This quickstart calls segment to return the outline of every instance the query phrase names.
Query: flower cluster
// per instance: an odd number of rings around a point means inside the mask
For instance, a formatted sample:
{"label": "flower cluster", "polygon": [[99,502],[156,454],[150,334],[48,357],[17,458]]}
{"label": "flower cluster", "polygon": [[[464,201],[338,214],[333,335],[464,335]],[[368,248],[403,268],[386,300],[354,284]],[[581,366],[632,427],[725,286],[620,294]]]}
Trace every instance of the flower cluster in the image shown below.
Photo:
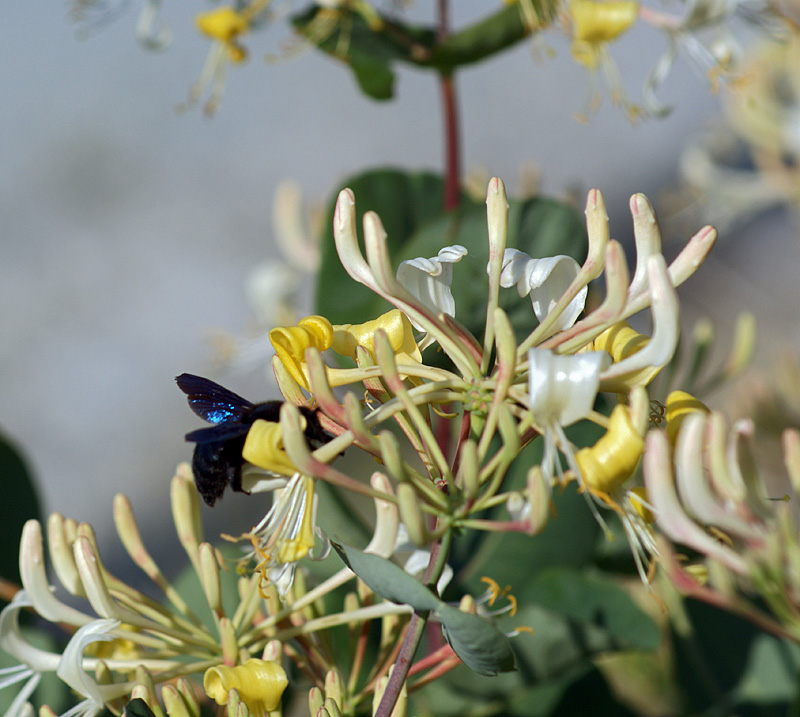
{"label": "flower cluster", "polygon": [[[655,422],[647,386],[676,353],[679,321],[675,289],[701,265],[717,235],[711,227],[701,228],[669,266],[661,253],[659,231],[651,206],[641,194],[631,198],[638,260],[631,278],[621,246],[611,239],[602,194],[592,189],[586,207],[589,249],[582,265],[568,256],[532,257],[507,245],[508,207],[503,182],[493,178],[487,192],[488,244],[484,335],[476,336],[457,320],[458,300],[450,288],[453,275],[470,252],[460,244],[393,267],[381,221],[373,212],[364,214],[365,253],[358,244],[354,193],[345,189],[338,197],[333,226],[337,252],[349,276],[388,301],[395,308],[365,323],[336,325],[319,315],[269,332],[275,352],[272,364],[285,404],[252,404],[206,379],[184,375],[178,381],[196,412],[218,426],[189,434],[196,443],[194,480],[222,479],[237,491],[274,491],[273,505],[261,523],[243,535],[251,550],[241,559],[237,606],[231,613],[223,606],[220,572],[226,561],[200,534],[199,503],[184,466],[171,484],[176,530],[209,605],[211,622],[194,614],[146,550],[126,498],[114,501],[119,536],[132,558],[162,591],[167,602],[159,603],[113,577],[103,565],[91,528],[53,515],[48,524],[48,548],[58,580],[70,594],[88,601],[91,611],[69,607],[51,592],[45,572],[42,530],[35,520],[24,529],[21,552],[23,590],[0,618],[0,644],[20,662],[4,683],[27,680],[14,708],[21,711],[42,672],[54,671],[85,700],[74,714],[97,714],[105,705],[117,710],[129,695],[156,706],[156,684],[170,714],[184,714],[176,704],[193,703],[192,675],[203,675],[203,692],[218,703],[240,699],[254,715],[274,711],[287,682],[286,658],[327,692],[335,664],[313,634],[337,625],[364,626],[352,660],[361,665],[372,620],[384,621],[382,653],[366,680],[354,678],[330,698],[346,712],[376,694],[378,714],[388,714],[409,674],[424,683],[462,662],[487,675],[514,663],[503,637],[481,619],[472,623],[434,596],[446,584],[448,551],[455,533],[472,529],[537,534],[549,519],[553,486],[575,482],[603,527],[608,510],[619,516],[643,581],[657,549],[651,510],[665,526],[662,491],[649,480],[647,496],[637,475],[639,460],[663,459],[662,438],[647,438],[655,457],[647,457],[645,435]],[[309,591],[298,561],[327,554],[328,540],[317,526],[317,481],[375,499],[375,536],[363,555],[337,546],[349,566]],[[75,632],[63,654],[51,654],[28,645],[17,627],[17,614],[25,607]],[[406,630],[418,640],[428,612],[437,615],[449,644],[412,666],[413,652],[396,654],[398,631]],[[525,490],[505,488],[505,477],[523,449],[537,439],[543,443],[542,463],[530,467]],[[529,332],[519,339],[500,303],[501,292],[513,287],[530,306]],[[342,613],[318,613],[311,607],[322,596],[353,578],[353,571],[367,583],[347,600]],[[369,482],[333,464],[351,446],[372,456],[380,466]],[[576,449],[564,429],[587,420],[605,429],[595,444]],[[389,562],[395,550],[410,541],[407,573],[420,573],[430,592]],[[603,276],[607,294],[595,309],[584,314],[589,282]],[[652,335],[638,334],[626,320],[650,307]],[[616,404],[609,415],[596,409],[601,393]],[[487,519],[486,510],[505,504],[507,519]],[[428,363],[425,357],[442,355],[448,360]],[[672,405],[668,402],[668,432],[672,430]]]}
{"label": "flower cluster", "polygon": [[[369,699],[383,685],[392,660],[393,639],[403,630],[402,618],[410,608],[381,601],[363,584],[345,598],[342,612],[319,611],[319,599],[355,578],[347,567],[309,591],[300,575],[282,601],[274,585],[262,586],[259,573],[240,576],[233,587],[225,582],[226,561],[219,552],[202,540],[199,502],[188,465],[181,465],[170,486],[175,527],[195,579],[201,584],[205,604],[199,612],[188,605],[186,594],[168,580],[144,544],[127,498],[119,494],[114,501],[114,518],[120,538],[129,555],[162,594],[159,602],[113,576],[102,563],[92,527],[53,513],[47,524],[46,546],[41,525],[35,519],[25,524],[19,553],[23,587],[0,615],[0,648],[18,664],[0,671],[0,689],[23,683],[6,714],[10,717],[33,714],[29,701],[44,674],[55,673],[81,700],[65,713],[69,717],[92,717],[108,709],[118,716],[130,700],[141,700],[156,714],[186,717],[199,715],[201,705],[210,700],[228,707],[228,715],[277,716],[292,664],[347,709]],[[368,681],[357,693],[345,691],[331,654],[313,636],[344,624],[365,635],[354,649],[363,660],[369,626],[376,621],[383,626],[385,638]],[[68,641],[63,651],[53,652],[35,646],[18,622],[21,611],[31,612],[67,633]],[[390,556],[396,544],[399,520],[395,505],[378,500],[375,535],[368,549],[377,555]],[[48,583],[45,561],[46,552],[62,589],[85,606],[76,608],[62,600]],[[420,667],[420,671],[437,667],[448,655]],[[376,477],[375,485],[388,492],[391,488]],[[45,705],[39,713],[52,717],[55,713]],[[231,586],[237,602],[230,606]]]}

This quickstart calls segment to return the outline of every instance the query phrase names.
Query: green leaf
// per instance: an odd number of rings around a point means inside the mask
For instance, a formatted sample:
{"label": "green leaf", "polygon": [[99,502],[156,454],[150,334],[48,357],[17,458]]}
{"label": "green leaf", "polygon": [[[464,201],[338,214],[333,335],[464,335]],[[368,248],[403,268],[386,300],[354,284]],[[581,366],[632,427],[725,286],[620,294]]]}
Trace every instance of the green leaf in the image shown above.
{"label": "green leaf", "polygon": [[442,632],[457,656],[471,669],[479,674],[490,676],[515,670],[514,654],[505,635],[483,618],[474,614],[463,612],[456,608],[444,604],[436,611],[442,622]]}
{"label": "green leaf", "polygon": [[26,521],[33,518],[41,520],[41,511],[40,504],[31,473],[19,449],[4,435],[0,433],[0,474],[3,484],[4,498],[0,506],[0,524],[2,531],[0,538],[0,576],[14,583],[20,583],[19,568],[19,545],[22,529]]}
{"label": "green leaf", "polygon": [[337,543],[332,541],[332,545],[346,564],[360,578],[378,595],[391,602],[410,605],[416,612],[428,612],[440,609],[444,604],[432,591],[398,566],[390,561],[375,555],[361,551],[351,546]]}
{"label": "green leaf", "polygon": [[770,703],[795,700],[798,696],[798,674],[800,674],[800,646],[762,633],[753,639],[745,671],[735,691],[738,703]]}
{"label": "green leaf", "polygon": [[601,630],[607,634],[617,648],[635,648],[645,650],[655,650],[660,643],[660,634],[655,622],[637,606],[626,592],[611,581],[597,576],[586,575],[565,568],[551,568],[538,576],[523,596],[519,596],[521,600],[529,601],[570,619]]}
{"label": "green leaf", "polygon": [[[369,23],[357,12],[345,6],[340,6],[333,17],[329,9],[314,6],[291,17],[295,30],[323,52],[349,65],[364,93],[376,100],[385,100],[393,97],[394,83],[393,64],[400,62],[419,68],[429,68],[442,75],[450,75],[457,67],[476,63],[511,47],[540,28],[531,29],[525,23],[517,5],[510,5],[502,8],[473,24],[449,34],[441,41],[435,28],[404,23],[379,13],[375,13],[375,22]],[[551,22],[555,14],[556,3],[552,0],[534,0],[532,5],[542,27]]]}

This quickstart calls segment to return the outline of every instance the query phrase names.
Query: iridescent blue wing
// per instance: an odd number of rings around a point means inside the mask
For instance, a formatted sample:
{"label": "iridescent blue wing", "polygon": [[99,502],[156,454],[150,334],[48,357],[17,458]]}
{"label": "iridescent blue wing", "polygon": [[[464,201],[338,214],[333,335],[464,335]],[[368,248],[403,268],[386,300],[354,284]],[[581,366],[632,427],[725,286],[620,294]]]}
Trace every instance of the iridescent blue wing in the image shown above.
{"label": "iridescent blue wing", "polygon": [[208,379],[194,375],[185,373],[175,378],[178,386],[187,396],[189,405],[195,414],[210,423],[217,424],[239,419],[247,409],[251,408],[253,404],[247,400],[218,384]]}

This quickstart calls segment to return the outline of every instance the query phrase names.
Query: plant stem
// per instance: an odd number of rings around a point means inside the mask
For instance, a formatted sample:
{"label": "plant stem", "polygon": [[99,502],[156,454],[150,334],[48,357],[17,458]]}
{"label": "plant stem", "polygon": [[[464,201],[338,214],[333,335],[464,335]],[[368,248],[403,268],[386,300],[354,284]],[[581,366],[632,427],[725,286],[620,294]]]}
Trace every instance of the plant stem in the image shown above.
{"label": "plant stem", "polygon": [[[461,173],[460,140],[458,116],[455,92],[454,70],[450,69],[439,73],[440,87],[443,105],[445,141],[445,173],[444,210],[449,211],[457,208],[460,200],[459,186]],[[439,25],[437,35],[437,44],[445,41],[449,33],[448,22],[448,9],[447,0],[439,0],[438,5]]]}
{"label": "plant stem", "polygon": [[[374,717],[390,717],[407,676],[415,654],[425,630],[429,612],[415,612],[411,618],[400,653],[394,665],[382,698]],[[432,546],[429,563],[423,581],[426,585],[434,586],[441,575],[447,560],[452,542],[452,530],[447,530],[441,540]]]}

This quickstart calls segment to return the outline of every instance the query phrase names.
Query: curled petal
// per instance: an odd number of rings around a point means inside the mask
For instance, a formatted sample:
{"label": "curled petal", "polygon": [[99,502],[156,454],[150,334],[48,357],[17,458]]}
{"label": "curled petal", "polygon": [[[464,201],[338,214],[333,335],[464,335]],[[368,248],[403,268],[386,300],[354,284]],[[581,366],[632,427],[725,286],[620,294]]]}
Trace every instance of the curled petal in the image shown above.
{"label": "curled petal", "polygon": [[[500,285],[507,288],[516,284],[520,296],[530,295],[535,315],[540,322],[546,317],[579,274],[581,269],[579,264],[569,256],[564,255],[535,259],[516,249],[510,248],[505,250]],[[572,300],[561,314],[553,329],[560,331],[570,327],[584,308],[588,289],[585,285]]]}
{"label": "curled petal", "polygon": [[280,423],[259,419],[254,422],[248,431],[242,451],[242,457],[248,462],[263,469],[286,476],[291,476],[297,473],[297,468],[287,455],[284,446],[282,429]]}
{"label": "curled petal", "polygon": [[583,481],[589,488],[609,494],[613,493],[631,477],[638,464],[644,449],[644,440],[633,425],[628,408],[620,404],[614,408],[610,417],[608,431],[592,447],[584,448],[577,452],[576,459],[581,471]]}
{"label": "curled petal", "polygon": [[22,635],[19,624],[19,612],[26,608],[34,606],[25,590],[20,590],[6,607],[0,613],[0,649],[30,669],[28,675],[42,672],[55,670],[60,659],[60,655],[48,652],[35,647],[27,642]]}
{"label": "curled petal", "polygon": [[398,363],[421,363],[422,359],[420,351],[414,339],[412,325],[408,317],[398,309],[394,309],[373,320],[357,325],[348,324],[333,327],[332,349],[341,355],[348,356],[356,360],[356,351],[359,346],[365,348],[374,358],[375,354],[375,332],[379,329],[383,329],[388,337],[393,352]]}
{"label": "curled petal", "polygon": [[247,706],[252,717],[265,717],[266,713],[277,709],[280,705],[281,697],[288,684],[288,678],[282,666],[277,662],[252,658],[242,665],[231,667],[220,665],[209,669],[204,673],[203,686],[207,694],[219,705],[227,705],[230,690],[235,689],[242,700]]}
{"label": "curled petal", "polygon": [[553,423],[562,426],[568,426],[586,416],[592,409],[598,391],[600,370],[606,358],[606,354],[599,352],[590,352],[574,355],[560,356],[547,349],[536,348],[528,351],[529,395],[529,407],[536,421],[543,425]]}
{"label": "curled petal", "polygon": [[82,627],[73,635],[64,651],[56,672],[59,678],[76,692],[86,698],[82,711],[78,714],[95,715],[103,711],[105,707],[105,700],[102,689],[87,673],[83,668],[83,658],[84,652],[89,645],[100,641],[105,642],[112,641],[115,637],[110,633],[121,625],[118,620],[110,619],[98,619]]}
{"label": "curled petal", "polygon": [[671,360],[676,350],[680,331],[679,320],[679,306],[675,290],[670,281],[664,257],[659,254],[651,257],[648,261],[648,274],[651,291],[652,302],[651,306],[654,328],[653,336],[647,344],[619,362],[612,365],[602,376],[604,390],[622,391],[635,385],[643,385],[653,377],[656,372]]}
{"label": "curled petal", "polygon": [[296,382],[308,390],[309,386],[305,371],[305,350],[312,347],[322,352],[332,346],[334,332],[332,325],[324,316],[310,316],[303,319],[294,327],[276,327],[269,332],[269,339],[272,344],[277,356]]}
{"label": "curled petal", "polygon": [[[429,259],[417,258],[401,262],[397,270],[397,280],[416,300],[436,313],[443,313],[450,316],[455,316],[455,303],[450,286],[452,281],[453,264],[458,262],[468,253],[466,248],[460,245],[453,245],[441,249],[436,256]],[[418,330],[422,330],[422,326],[415,326]]]}

